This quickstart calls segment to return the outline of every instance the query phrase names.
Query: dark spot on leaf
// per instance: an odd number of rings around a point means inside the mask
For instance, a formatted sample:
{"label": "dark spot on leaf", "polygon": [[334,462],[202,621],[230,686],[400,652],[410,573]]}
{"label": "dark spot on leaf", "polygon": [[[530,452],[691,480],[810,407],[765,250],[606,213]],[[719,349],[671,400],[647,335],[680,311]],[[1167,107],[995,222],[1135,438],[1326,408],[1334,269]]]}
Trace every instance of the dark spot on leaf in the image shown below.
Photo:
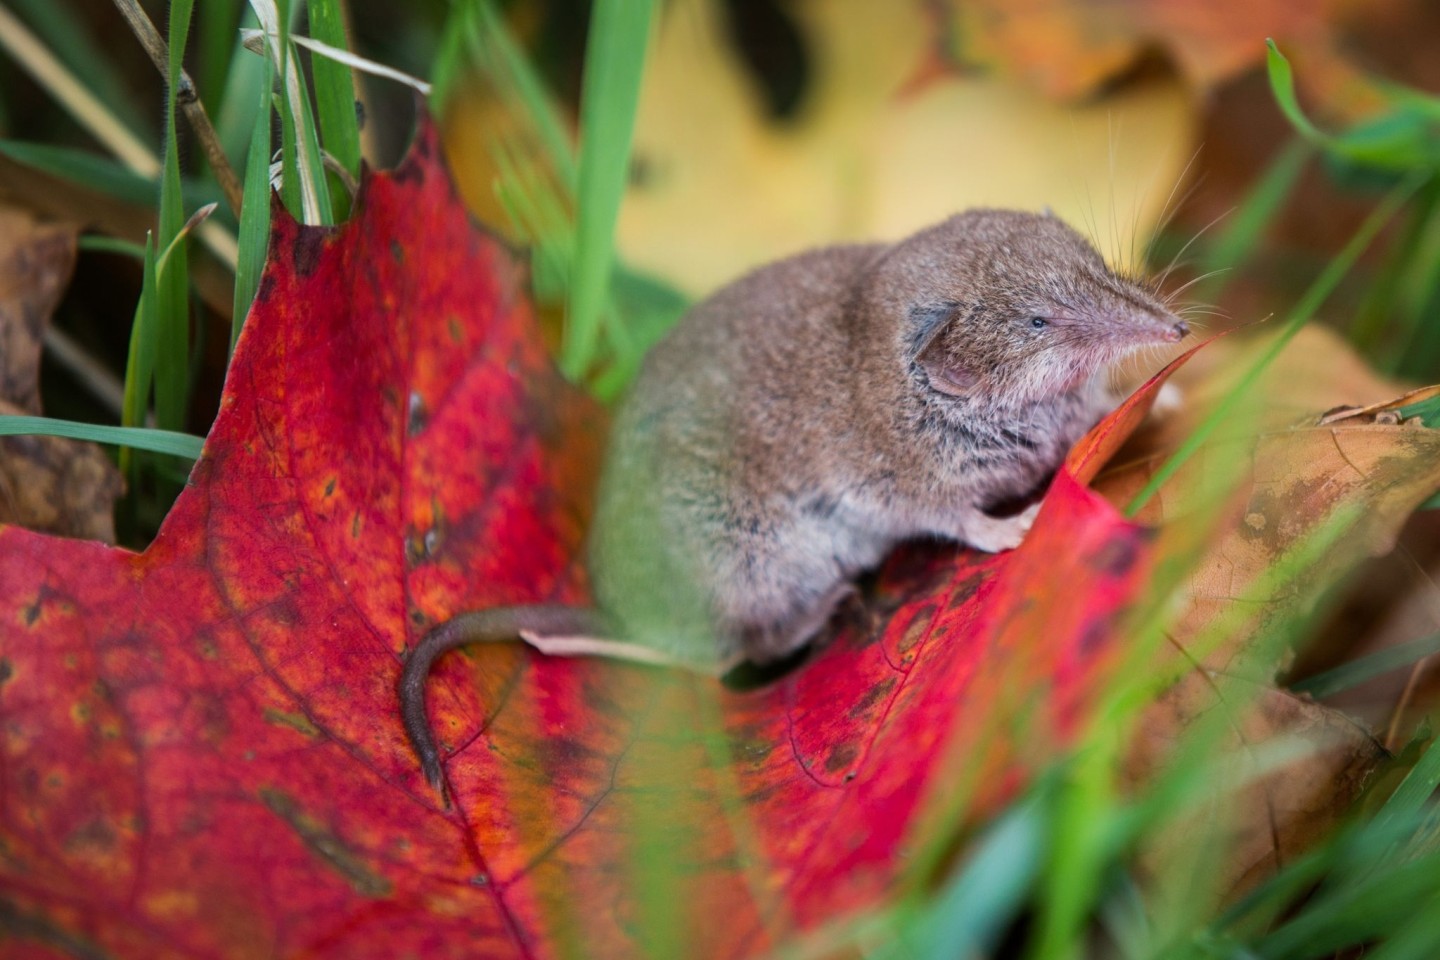
{"label": "dark spot on leaf", "polygon": [[1109,540],[1089,557],[1089,567],[1107,576],[1117,578],[1123,577],[1133,569],[1139,557],[1136,543],[1128,537],[1120,536]]}
{"label": "dark spot on leaf", "polygon": [[361,515],[358,511],[352,516],[351,533],[352,539],[359,539],[361,530]]}
{"label": "dark spot on leaf", "polygon": [[1082,657],[1088,658],[1098,655],[1106,645],[1108,639],[1112,634],[1111,626],[1113,618],[1106,618],[1092,621],[1086,625],[1079,644],[1079,651]]}
{"label": "dark spot on leaf", "polygon": [[98,852],[102,853],[109,852],[116,844],[117,836],[113,826],[103,819],[97,817],[87,821],[70,834],[66,839],[65,844],[67,851],[73,853],[82,850],[92,853]]}
{"label": "dark spot on leaf", "polygon": [[270,708],[266,708],[263,715],[266,722],[289,728],[297,731],[308,737],[315,738],[320,737],[320,732],[302,713],[286,712]]}
{"label": "dark spot on leaf", "polygon": [[862,718],[870,712],[878,703],[887,698],[893,690],[897,682],[897,678],[891,675],[869,687],[859,700],[852,706],[848,713],[851,718],[858,719]]}
{"label": "dark spot on leaf", "polygon": [[196,631],[194,642],[202,657],[207,660],[214,660],[217,654],[217,646],[213,634],[210,630],[202,628]]}
{"label": "dark spot on leaf", "polygon": [[95,945],[62,928],[49,918],[41,915],[23,913],[8,900],[0,897],[0,939],[7,941],[32,941],[56,948],[56,952],[80,960],[111,960],[112,956]]}
{"label": "dark spot on leaf", "polygon": [[42,604],[42,597],[37,597],[35,602],[24,609],[23,615],[26,626],[33,626],[39,618]]}
{"label": "dark spot on leaf", "polygon": [[283,595],[275,603],[270,606],[268,611],[275,622],[280,625],[294,627],[301,625],[304,619],[299,603],[293,595]]}
{"label": "dark spot on leaf", "polygon": [[464,338],[464,329],[460,319],[451,313],[447,318],[447,330],[450,337],[457,344],[462,343]]}
{"label": "dark spot on leaf", "polygon": [[928,632],[935,618],[937,611],[935,603],[927,603],[914,611],[911,621],[907,624],[900,638],[896,651],[903,660],[908,658],[911,651]]}
{"label": "dark spot on leaf", "polygon": [[836,745],[825,760],[824,767],[827,773],[836,774],[850,766],[858,755],[858,749],[854,743],[848,742],[843,742]]}
{"label": "dark spot on leaf", "polygon": [[606,759],[603,755],[589,744],[580,739],[572,737],[552,737],[545,740],[544,749],[547,763],[550,768],[561,772],[572,771],[583,766],[592,761]]}
{"label": "dark spot on leaf", "polygon": [[774,796],[782,791],[785,785],[783,779],[777,778],[760,784],[756,789],[744,795],[743,799],[746,805],[756,806],[764,803]]}
{"label": "dark spot on leaf", "polygon": [[0,684],[7,682],[13,675],[13,666],[11,662],[8,658],[0,658]]}
{"label": "dark spot on leaf", "polygon": [[470,883],[475,886],[480,887],[486,886],[489,882],[488,874],[480,873],[475,875],[470,879]]}
{"label": "dark spot on leaf", "polygon": [[[116,698],[112,686],[103,678],[97,678],[92,685],[92,689],[97,698],[109,705],[114,706],[116,702]],[[73,663],[66,662],[67,668],[73,669]]]}
{"label": "dark spot on leaf", "polygon": [[311,274],[320,260],[325,248],[325,233],[317,228],[312,230],[303,230],[297,235],[292,251],[292,265],[297,275],[303,278]]}
{"label": "dark spot on leaf", "polygon": [[333,496],[337,486],[338,478],[332,477],[327,482],[324,489],[324,496],[328,497]]}
{"label": "dark spot on leaf", "polygon": [[388,880],[372,871],[359,855],[323,824],[302,810],[293,798],[276,788],[260,787],[258,794],[263,803],[295,832],[306,847],[327,866],[342,876],[359,895],[373,897],[385,897],[390,895],[392,888]]}
{"label": "dark spot on leaf", "polygon": [[398,240],[392,240],[390,244],[390,252],[393,260],[399,265],[403,265],[406,257],[404,247],[400,244]]}
{"label": "dark spot on leaf", "polygon": [[977,571],[962,581],[953,589],[946,610],[952,611],[966,604],[976,595],[980,588],[987,580],[985,574]]}

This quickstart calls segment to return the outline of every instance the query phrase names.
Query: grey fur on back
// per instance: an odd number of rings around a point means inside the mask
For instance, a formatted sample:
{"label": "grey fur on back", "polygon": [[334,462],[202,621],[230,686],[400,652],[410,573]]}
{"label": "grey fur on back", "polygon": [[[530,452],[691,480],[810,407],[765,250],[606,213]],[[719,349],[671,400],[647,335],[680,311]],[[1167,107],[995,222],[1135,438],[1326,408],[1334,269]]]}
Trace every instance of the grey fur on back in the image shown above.
{"label": "grey fur on back", "polygon": [[704,665],[740,652],[757,662],[785,655],[817,629],[846,583],[905,537],[933,535],[985,545],[980,510],[1031,491],[1057,467],[1065,452],[1113,403],[1104,386],[1104,367],[1142,344],[1172,339],[1184,329],[1146,287],[1114,275],[1087,241],[1054,217],[980,209],[961,214],[896,244],[840,246],[810,252],[757,269],[696,306],[652,352],[615,422],[591,544],[591,567],[599,604],[625,638]]}

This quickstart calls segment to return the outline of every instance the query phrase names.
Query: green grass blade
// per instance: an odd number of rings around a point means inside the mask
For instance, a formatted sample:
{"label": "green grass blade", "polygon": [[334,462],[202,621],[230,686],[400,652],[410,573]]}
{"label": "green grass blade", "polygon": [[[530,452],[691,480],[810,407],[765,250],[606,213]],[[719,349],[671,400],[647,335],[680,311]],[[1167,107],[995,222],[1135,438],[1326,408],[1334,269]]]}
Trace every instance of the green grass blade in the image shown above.
{"label": "green grass blade", "polygon": [[[137,206],[154,208],[159,188],[159,179],[144,177],[115,161],[87,150],[11,140],[0,140],[0,154],[46,174],[55,176]],[[199,207],[215,197],[215,188],[194,180],[181,179],[185,207]]]}
{"label": "green grass blade", "polygon": [[[311,66],[320,131],[325,148],[352,176],[359,176],[361,153],[353,77],[348,67],[327,57],[311,56]],[[339,0],[309,0],[310,33],[313,38],[340,49],[348,49],[343,17]]]}
{"label": "green grass blade", "polygon": [[1440,955],[1440,918],[1440,902],[1432,901],[1422,907],[1408,923],[1372,950],[1367,949],[1364,955],[1365,960],[1432,960]]}
{"label": "green grass blade", "polygon": [[912,955],[942,960],[949,957],[989,956],[1005,926],[1015,917],[1037,879],[1046,855],[1048,811],[1041,797],[1033,797],[1012,807],[979,843],[968,865],[938,895],[916,942],[919,949]]}
{"label": "green grass blade", "polygon": [[246,163],[239,237],[239,258],[236,272],[230,348],[232,352],[258,288],[268,248],[271,210],[271,193],[269,175],[272,130],[271,123],[271,94],[272,70],[266,58],[260,88],[260,107],[256,112]]}
{"label": "green grass blade", "polygon": [[98,98],[4,4],[0,2],[0,47],[86,131],[130,168],[147,177],[158,175],[160,165],[150,147],[112,113],[108,106]]}
{"label": "green grass blade", "polygon": [[170,9],[168,40],[169,54],[169,86],[156,248],[165,252],[166,262],[162,270],[157,263],[157,322],[154,376],[156,421],[161,428],[175,430],[184,427],[188,407],[189,317],[189,285],[187,252],[183,244],[170,251],[171,244],[182,234],[186,220],[179,164],[176,97],[194,0],[173,0]]}
{"label": "green grass blade", "polygon": [[[224,94],[216,116],[216,129],[226,156],[233,158],[244,157],[247,152],[255,122],[256,106],[255,91],[262,86],[262,74],[271,68],[268,56],[255,54],[244,49],[238,32],[231,37],[237,53],[231,58],[228,72],[224,80]],[[239,19],[239,28],[254,29],[258,25],[253,11],[246,6]],[[267,99],[263,108],[269,110],[269,104]]]}
{"label": "green grass blade", "polygon": [[1431,855],[1396,865],[1382,874],[1371,874],[1361,882],[1352,883],[1319,898],[1291,920],[1260,941],[1257,946],[1262,956],[1276,960],[1330,956],[1344,949],[1387,934],[1435,896],[1436,876],[1440,871],[1440,857]]}
{"label": "green grass blade", "polygon": [[[307,222],[313,225],[331,225],[336,221],[320,146],[319,133],[311,107],[309,92],[302,72],[295,70],[290,76],[293,99],[299,111],[293,115],[297,136],[297,159],[309,190],[302,189],[314,207]],[[289,54],[292,64],[297,56],[293,43]]]}
{"label": "green grass blade", "polygon": [[1319,146],[1331,146],[1332,139],[1312,123],[1301,108],[1296,95],[1293,73],[1289,62],[1279,51],[1273,39],[1267,39],[1267,72],[1272,93],[1285,116],[1302,136]]}
{"label": "green grass blade", "polygon": [[157,185],[156,181],[133,172],[117,162],[85,150],[10,140],[0,140],[0,153],[18,162],[52,175],[84,185],[129,203],[147,206],[154,205]]}
{"label": "green grass blade", "polygon": [[[147,234],[142,273],[142,288],[132,327],[128,353],[122,409],[122,426],[138,427],[144,424],[152,390],[158,325],[158,285],[154,234]],[[121,449],[120,463],[122,472],[129,475],[131,466],[128,447]]]}
{"label": "green grass blade", "polygon": [[298,66],[296,52],[289,38],[291,15],[301,6],[282,0],[250,0],[266,38],[266,46],[280,82],[281,93],[278,102],[282,131],[282,168],[281,197],[287,208],[300,222],[310,225],[327,225],[333,223],[333,212],[320,151],[318,134],[309,107],[308,90]]}
{"label": "green grass blade", "polygon": [[1195,292],[1195,298],[1202,301],[1215,301],[1236,274],[1236,268],[1249,261],[1258,246],[1264,231],[1274,219],[1289,196],[1315,150],[1306,140],[1293,140],[1271,163],[1262,177],[1248,192],[1227,226],[1208,250],[1199,270],[1200,274],[1216,274],[1199,285]]}
{"label": "green grass blade", "polygon": [[[481,0],[475,6],[476,23],[483,46],[493,52],[498,77],[512,90],[526,118],[531,121],[562,184],[572,194],[577,190],[579,176],[572,145],[559,111],[543,80],[511,33],[503,18],[490,0]],[[643,44],[633,52],[637,59],[643,59]]]}
{"label": "green grass blade", "polygon": [[428,108],[435,117],[444,117],[456,84],[466,71],[465,59],[467,36],[473,28],[474,3],[454,3],[451,7],[440,33],[440,37],[430,73],[431,91]]}
{"label": "green grass blade", "polygon": [[280,118],[281,136],[281,160],[279,193],[283,203],[290,215],[306,223],[306,212],[303,197],[302,179],[299,173],[299,149],[296,123],[290,100],[282,91],[273,101]]}
{"label": "green grass blade", "polygon": [[581,137],[575,253],[561,366],[571,378],[579,379],[594,359],[614,261],[614,230],[627,180],[630,151],[645,56],[651,25],[653,0],[598,0],[594,8],[587,49],[581,108]]}
{"label": "green grass blade", "polygon": [[1337,135],[1324,133],[1310,121],[1298,104],[1291,67],[1272,40],[1267,40],[1267,66],[1272,92],[1282,112],[1300,134],[1355,170],[1397,176],[1422,168],[1434,169],[1437,163],[1432,99],[1418,92],[1408,97],[1395,96],[1393,84],[1390,101],[1380,114]]}
{"label": "green grass blade", "polygon": [[88,91],[103,103],[116,118],[131,130],[153,137],[153,129],[146,114],[125,94],[132,88],[101,44],[97,43],[85,27],[90,22],[87,17],[77,16],[71,5],[50,0],[10,0],[10,6],[21,13],[34,31],[46,44],[55,56],[71,70]]}
{"label": "green grass blade", "polygon": [[1402,407],[1397,413],[1404,421],[1418,416],[1427,428],[1440,428],[1440,395]]}
{"label": "green grass blade", "polygon": [[145,256],[145,247],[130,241],[97,234],[82,235],[77,241],[77,245],[80,250],[89,252],[112,253],[135,258],[143,263]]}
{"label": "green grass blade", "polygon": [[237,36],[244,7],[244,0],[206,0],[201,8],[196,29],[196,46],[194,80],[198,93],[211,116],[216,116],[224,106],[226,96],[232,91],[227,82],[231,70],[233,57],[246,55],[238,52]]}
{"label": "green grass blade", "polygon": [[1432,743],[1392,795],[1387,800],[1373,820],[1375,827],[1383,829],[1416,820],[1440,784],[1440,750]]}
{"label": "green grass blade", "polygon": [[33,435],[46,435],[109,444],[197,460],[201,454],[204,438],[180,432],[156,429],[92,424],[37,416],[0,415],[0,436]]}
{"label": "green grass blade", "polygon": [[1347,331],[1351,343],[1366,356],[1384,361],[1383,347],[1399,309],[1398,305],[1406,273],[1412,270],[1416,255],[1440,210],[1440,179],[1426,185],[1407,211],[1405,222],[1392,244],[1385,259],[1374,275],[1368,291],[1354,314]]}
{"label": "green grass blade", "polygon": [[1291,685],[1293,691],[1316,698],[1324,698],[1351,688],[1383,674],[1411,665],[1424,658],[1440,652],[1440,633],[1396,646],[1358,659]]}
{"label": "green grass blade", "polygon": [[1426,175],[1412,175],[1391,191],[1364,222],[1340,253],[1326,267],[1301,298],[1277,337],[1210,414],[1156,472],[1142,490],[1127,505],[1125,513],[1132,518],[1164,483],[1199,450],[1220,425],[1228,421],[1241,400],[1248,395],[1264,372],[1294,336],[1331,294],[1383,227],[1426,179]]}

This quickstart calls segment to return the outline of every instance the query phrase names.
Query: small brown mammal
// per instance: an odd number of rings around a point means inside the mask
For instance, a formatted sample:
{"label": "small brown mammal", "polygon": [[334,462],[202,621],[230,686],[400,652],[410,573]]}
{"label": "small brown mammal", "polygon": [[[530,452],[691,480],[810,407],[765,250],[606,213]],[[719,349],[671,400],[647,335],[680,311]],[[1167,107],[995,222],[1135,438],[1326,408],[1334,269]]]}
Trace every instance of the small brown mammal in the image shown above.
{"label": "small brown mammal", "polygon": [[762,267],[700,302],[650,354],[614,424],[588,555],[598,608],[510,607],[462,615],[435,628],[409,654],[400,687],[405,723],[428,779],[439,787],[440,765],[424,708],[424,681],[436,656],[461,644],[534,635],[624,638],[625,644],[578,642],[586,651],[655,652],[656,658],[706,668],[743,659],[764,663],[790,654],[815,636],[855,577],[902,539],[935,535],[991,552],[1015,547],[1028,529],[1035,507],[1005,520],[989,515],[986,507],[1027,494],[1056,469],[1070,446],[1114,405],[1106,368],[1142,347],[1177,342],[1189,332],[1152,288],[1112,272],[1088,240],[1055,217],[1006,210],[971,210],[894,244],[840,246],[809,252]]}

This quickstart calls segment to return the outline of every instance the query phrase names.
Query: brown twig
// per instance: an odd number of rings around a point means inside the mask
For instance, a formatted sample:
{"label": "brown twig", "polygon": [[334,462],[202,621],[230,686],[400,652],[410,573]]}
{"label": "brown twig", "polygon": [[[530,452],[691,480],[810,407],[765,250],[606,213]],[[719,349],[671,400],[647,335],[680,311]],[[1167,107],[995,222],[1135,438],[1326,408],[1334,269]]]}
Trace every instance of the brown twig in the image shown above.
{"label": "brown twig", "polygon": [[[201,145],[228,204],[238,218],[241,211],[243,192],[240,181],[226,157],[215,130],[188,74],[182,69],[175,98]],[[116,6],[162,75],[168,77],[169,55],[166,43],[136,0],[114,0]]]}

